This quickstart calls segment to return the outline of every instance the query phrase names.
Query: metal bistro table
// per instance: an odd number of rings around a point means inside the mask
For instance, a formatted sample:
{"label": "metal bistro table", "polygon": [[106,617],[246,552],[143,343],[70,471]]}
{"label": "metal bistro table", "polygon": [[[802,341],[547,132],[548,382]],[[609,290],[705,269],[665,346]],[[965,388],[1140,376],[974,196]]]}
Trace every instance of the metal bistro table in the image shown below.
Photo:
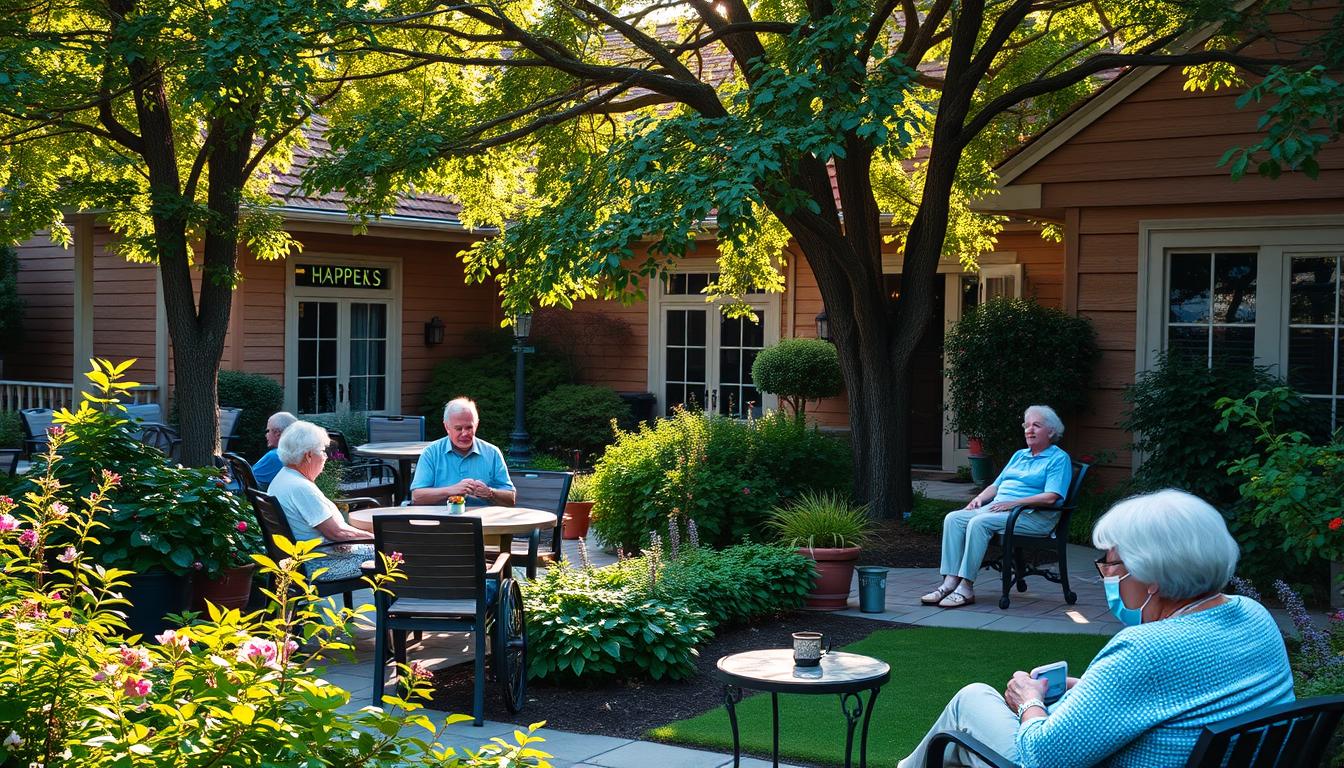
{"label": "metal bistro table", "polygon": [[409,499],[409,486],[411,482],[411,466],[433,441],[405,441],[403,442],[383,442],[367,443],[354,448],[353,451],[358,455],[388,460],[398,461],[398,486],[396,490],[398,503]]}
{"label": "metal bistro table", "polygon": [[349,522],[352,526],[369,532],[373,532],[373,518],[379,515],[392,515],[405,514],[429,516],[449,516],[476,517],[481,519],[483,532],[488,544],[491,537],[495,537],[501,552],[510,552],[513,534],[528,533],[535,529],[550,530],[556,526],[556,515],[542,510],[520,507],[485,506],[479,507],[468,507],[464,513],[453,516],[445,505],[432,506],[401,506],[368,508],[349,512]]}
{"label": "metal bistro table", "polygon": [[[861,717],[863,723],[860,738],[860,768],[866,768],[866,750],[871,713],[880,688],[890,679],[890,666],[881,660],[857,654],[835,651],[824,654],[818,667],[796,667],[791,648],[750,651],[726,656],[718,660],[715,674],[724,684],[724,700],[732,730],[735,768],[740,765],[740,741],[735,706],[742,698],[743,689],[768,691],[771,697],[773,732],[773,766],[779,767],[779,693],[816,694],[837,694],[847,725],[845,756],[845,767],[851,768],[854,731]],[[866,707],[861,694],[864,690],[869,692]]]}

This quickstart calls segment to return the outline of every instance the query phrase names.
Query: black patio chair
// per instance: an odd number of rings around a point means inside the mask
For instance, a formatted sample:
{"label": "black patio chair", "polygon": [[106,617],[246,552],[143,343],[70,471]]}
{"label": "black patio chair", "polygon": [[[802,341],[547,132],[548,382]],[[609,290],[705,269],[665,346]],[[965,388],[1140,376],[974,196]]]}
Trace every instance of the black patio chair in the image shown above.
{"label": "black patio chair", "polygon": [[[246,494],[252,505],[266,548],[266,555],[277,563],[288,557],[274,542],[274,536],[281,535],[290,540],[294,540],[293,531],[280,503],[275,497],[254,488],[248,488]],[[311,581],[319,597],[341,594],[346,608],[353,608],[352,592],[367,587],[362,576],[343,579],[318,579]],[[375,499],[345,499],[341,501],[350,510],[381,506]],[[354,544],[373,544],[373,538],[325,543],[319,546],[318,551],[341,545]],[[305,565],[305,572],[322,568],[322,559]]]}
{"label": "black patio chair", "polygon": [[244,457],[232,452],[225,452],[222,457],[225,462],[233,481],[229,489],[243,496],[248,489],[264,491],[258,484],[252,471],[251,465]]}
{"label": "black patio chair", "polygon": [[[515,536],[511,552],[524,562],[528,579],[536,579],[538,566],[558,562],[562,556],[562,520],[570,486],[573,479],[573,473],[569,472],[534,470],[525,470],[511,474],[511,478],[516,488],[516,506],[542,510],[556,514],[556,525],[548,534],[540,529],[535,529],[528,534]],[[542,539],[544,535],[550,537],[543,548]],[[491,553],[498,551],[492,547],[486,550]]]}
{"label": "black patio chair", "polygon": [[[1061,585],[1066,603],[1073,606],[1078,596],[1070,589],[1067,559],[1067,548],[1071,514],[1077,508],[1080,488],[1090,465],[1074,461],[1072,476],[1065,498],[1055,505],[1019,505],[1011,511],[1003,533],[995,535],[994,539],[1001,545],[999,560],[984,564],[1002,573],[1002,593],[999,603],[1001,610],[1010,607],[1010,587],[1015,582],[1019,592],[1027,590],[1025,578],[1029,576],[1041,576],[1051,582]],[[1014,532],[1019,516],[1026,510],[1060,511],[1060,516],[1053,529],[1045,535],[1032,535]],[[1057,558],[1058,572],[1040,564],[1038,558],[1027,561],[1026,550],[1053,550]]]}
{"label": "black patio chair", "polygon": [[383,415],[373,415],[367,417],[367,435],[369,443],[425,441],[425,416]]}
{"label": "black patio chair", "polygon": [[400,571],[406,578],[393,581],[375,594],[376,611],[373,704],[381,705],[385,684],[385,665],[389,656],[388,637],[392,636],[392,655],[398,664],[406,664],[406,633],[410,631],[449,631],[474,633],[474,667],[473,714],[475,726],[483,725],[486,641],[489,636],[492,677],[501,688],[509,713],[519,712],[525,702],[527,669],[527,636],[521,590],[510,576],[509,553],[499,554],[487,570],[482,528],[479,518],[400,514],[374,516],[376,571],[386,573],[384,555],[401,554]]}
{"label": "black patio chair", "polygon": [[[1344,712],[1344,696],[1323,696],[1267,707],[1204,728],[1184,768],[1315,768],[1321,764]],[[944,768],[946,746],[956,743],[994,768],[1013,768],[1014,764],[964,732],[944,731],[936,734],[930,743],[925,763],[926,768]]]}
{"label": "black patio chair", "polygon": [[46,450],[49,439],[48,430],[53,424],[54,410],[49,408],[28,408],[19,411],[25,432],[24,446],[27,456],[31,457],[34,453],[40,453]]}
{"label": "black patio chair", "polygon": [[376,459],[355,456],[343,433],[329,428],[327,432],[330,441],[327,450],[329,460],[348,462],[337,490],[343,495],[362,496],[370,496],[387,500],[389,504],[394,502],[400,478],[398,470],[393,466]]}
{"label": "black patio chair", "polygon": [[157,423],[143,423],[141,426],[139,439],[141,443],[158,449],[171,459],[176,459],[179,454],[179,448],[182,441],[177,431],[168,425]]}
{"label": "black patio chair", "polygon": [[22,449],[12,448],[4,448],[0,450],[0,472],[10,477],[16,477],[18,464],[24,452]]}
{"label": "black patio chair", "polygon": [[237,437],[236,433],[242,409],[233,407],[219,407],[219,414],[220,451],[225,452],[229,451],[233,440]]}

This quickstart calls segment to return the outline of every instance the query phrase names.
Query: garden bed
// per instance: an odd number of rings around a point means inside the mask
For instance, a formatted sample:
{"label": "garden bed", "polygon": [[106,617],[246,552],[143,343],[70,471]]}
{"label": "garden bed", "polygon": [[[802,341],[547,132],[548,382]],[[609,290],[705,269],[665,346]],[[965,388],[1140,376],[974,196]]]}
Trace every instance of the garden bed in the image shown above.
{"label": "garden bed", "polygon": [[[719,657],[752,649],[790,646],[790,633],[804,629],[823,632],[835,647],[855,642],[880,629],[903,628],[889,623],[824,613],[800,612],[746,627],[726,629],[700,648],[696,677],[676,682],[621,682],[587,689],[529,683],[527,707],[517,715],[509,716],[497,686],[487,686],[485,717],[523,725],[545,720],[549,729],[638,739],[650,729],[693,716],[722,706],[722,687],[710,673]],[[437,672],[431,707],[455,712],[470,712],[473,678],[470,663]]]}

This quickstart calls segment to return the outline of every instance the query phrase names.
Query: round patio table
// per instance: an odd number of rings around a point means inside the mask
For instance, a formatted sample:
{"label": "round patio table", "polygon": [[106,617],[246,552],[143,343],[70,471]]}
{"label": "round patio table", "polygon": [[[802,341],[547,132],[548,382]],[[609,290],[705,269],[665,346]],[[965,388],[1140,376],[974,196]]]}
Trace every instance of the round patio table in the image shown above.
{"label": "round patio table", "polygon": [[397,494],[397,502],[409,499],[409,487],[411,480],[411,467],[413,462],[417,460],[432,441],[403,441],[399,442],[383,442],[367,443],[354,448],[353,452],[359,455],[388,460],[398,461],[399,471]]}
{"label": "round patio table", "polygon": [[[847,722],[845,766],[851,768],[854,731],[862,717],[859,767],[866,768],[866,750],[871,713],[879,690],[890,679],[890,666],[881,660],[857,654],[835,651],[824,654],[818,667],[796,667],[791,648],[748,651],[723,657],[717,661],[715,676],[724,683],[724,699],[733,735],[735,768],[740,765],[740,741],[735,706],[742,698],[743,689],[767,691],[771,694],[773,732],[773,766],[779,767],[779,693],[814,694],[834,694],[839,695],[841,710]],[[869,692],[866,706],[861,694],[864,690]]]}
{"label": "round patio table", "polygon": [[349,522],[352,526],[369,532],[373,532],[373,518],[380,515],[409,514],[431,516],[478,517],[482,522],[482,530],[488,544],[490,537],[495,537],[501,552],[510,552],[513,534],[529,533],[535,529],[549,530],[554,528],[557,522],[555,514],[541,510],[522,507],[506,507],[496,506],[468,507],[464,513],[452,514],[445,505],[432,506],[401,506],[368,508],[349,512]]}

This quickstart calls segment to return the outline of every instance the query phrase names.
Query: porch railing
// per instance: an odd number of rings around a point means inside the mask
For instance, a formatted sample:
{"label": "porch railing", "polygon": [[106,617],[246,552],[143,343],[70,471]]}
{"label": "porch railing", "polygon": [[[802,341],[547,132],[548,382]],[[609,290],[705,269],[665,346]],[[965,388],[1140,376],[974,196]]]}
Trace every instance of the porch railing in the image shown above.
{"label": "porch railing", "polygon": [[[0,380],[0,411],[16,411],[31,408],[45,408],[56,409],[70,407],[73,403],[75,393],[73,385],[67,383],[8,380]],[[131,404],[156,402],[158,398],[158,387],[154,385],[142,385],[131,390]]]}

